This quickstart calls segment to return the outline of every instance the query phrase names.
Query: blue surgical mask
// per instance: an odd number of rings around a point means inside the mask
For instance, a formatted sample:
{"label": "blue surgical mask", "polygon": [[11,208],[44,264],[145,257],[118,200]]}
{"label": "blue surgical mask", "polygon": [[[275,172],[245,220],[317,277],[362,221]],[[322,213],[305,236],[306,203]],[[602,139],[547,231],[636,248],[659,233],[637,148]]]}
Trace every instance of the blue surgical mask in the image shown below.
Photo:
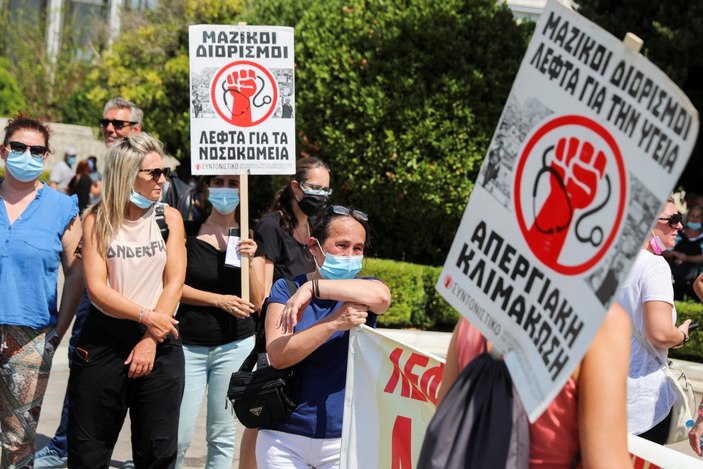
{"label": "blue surgical mask", "polygon": [[76,160],[76,156],[69,156],[67,159],[67,163],[69,167],[73,167],[73,163],[74,164]]}
{"label": "blue surgical mask", "polygon": [[43,157],[32,156],[28,148],[24,153],[21,153],[10,151],[6,160],[6,166],[11,175],[17,180],[23,182],[29,182],[38,178],[43,173]]}
{"label": "blue surgical mask", "polygon": [[[325,259],[322,266],[318,266],[320,273],[324,279],[354,279],[362,267],[363,255],[359,256],[339,256],[325,253],[320,244],[317,240],[318,245],[325,256]],[[316,266],[318,262],[315,260]]]}
{"label": "blue surgical mask", "polygon": [[234,211],[239,203],[239,190],[231,188],[208,188],[208,199],[213,206],[214,209],[219,213],[223,215],[229,215]]}
{"label": "blue surgical mask", "polygon": [[133,190],[132,189],[129,199],[129,201],[138,207],[142,209],[146,209],[153,205],[156,201],[149,199],[146,197]]}
{"label": "blue surgical mask", "polygon": [[701,230],[701,229],[703,226],[703,224],[702,223],[692,222],[687,222],[686,227],[693,230]]}

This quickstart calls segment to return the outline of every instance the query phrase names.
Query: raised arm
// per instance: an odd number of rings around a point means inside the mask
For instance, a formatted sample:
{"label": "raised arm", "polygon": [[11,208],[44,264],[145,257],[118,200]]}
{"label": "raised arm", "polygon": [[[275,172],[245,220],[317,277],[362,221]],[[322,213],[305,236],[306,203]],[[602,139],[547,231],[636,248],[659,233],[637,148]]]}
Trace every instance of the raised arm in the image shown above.
{"label": "raised arm", "polygon": [[273,281],[274,263],[267,256],[256,256],[251,259],[250,278],[251,298],[256,310],[260,312],[265,298],[269,295]]}
{"label": "raised arm", "polygon": [[303,284],[286,304],[280,318],[280,324],[285,332],[292,332],[301,315],[314,296],[314,282],[317,282],[318,298],[327,299],[364,305],[367,310],[379,315],[383,314],[388,310],[391,300],[390,290],[382,281],[369,279],[331,280],[320,279],[315,281],[311,280]]}
{"label": "raised arm", "polygon": [[626,312],[617,304],[613,304],[581,363],[578,378],[578,408],[579,436],[583,468],[611,468],[615,469],[631,467],[627,446],[627,380],[630,352],[630,323]]}

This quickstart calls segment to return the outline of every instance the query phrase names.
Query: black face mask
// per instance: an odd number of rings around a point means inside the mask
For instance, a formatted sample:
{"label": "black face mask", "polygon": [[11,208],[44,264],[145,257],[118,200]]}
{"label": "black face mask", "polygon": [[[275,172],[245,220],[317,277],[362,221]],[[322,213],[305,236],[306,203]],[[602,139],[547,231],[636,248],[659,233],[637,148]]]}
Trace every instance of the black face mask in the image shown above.
{"label": "black face mask", "polygon": [[321,195],[305,195],[298,203],[300,208],[306,216],[310,217],[316,215],[325,204],[327,200],[327,196]]}

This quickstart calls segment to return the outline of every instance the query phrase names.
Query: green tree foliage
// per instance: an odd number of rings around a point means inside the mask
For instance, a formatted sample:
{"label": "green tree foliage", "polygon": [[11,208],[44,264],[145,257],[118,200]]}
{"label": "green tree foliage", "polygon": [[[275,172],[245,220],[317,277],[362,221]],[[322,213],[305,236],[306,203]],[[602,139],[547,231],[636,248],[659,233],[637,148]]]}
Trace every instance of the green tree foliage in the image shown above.
{"label": "green tree foliage", "polygon": [[[0,21],[5,25],[3,37],[0,41],[0,55],[7,57],[11,61],[11,66],[3,66],[4,73],[12,75],[20,93],[23,97],[21,103],[22,110],[34,116],[53,121],[61,120],[61,110],[66,101],[83,82],[90,65],[88,58],[94,51],[81,46],[75,39],[80,36],[86,38],[88,33],[96,38],[95,44],[105,29],[92,23],[76,24],[70,16],[66,18],[61,34],[64,39],[60,46],[55,61],[47,54],[45,25],[47,21],[45,11],[36,11],[29,9],[16,9],[11,13],[5,9],[0,13]],[[6,104],[2,96],[3,108],[10,108],[19,102],[15,100]],[[94,44],[87,39],[85,44]]]}
{"label": "green tree foliage", "polygon": [[0,116],[12,116],[25,109],[26,105],[23,95],[15,78],[9,71],[11,68],[11,62],[6,58],[0,56]]}
{"label": "green tree foliage", "polygon": [[247,19],[250,24],[286,24],[296,27],[296,122],[301,136],[298,147],[301,154],[315,154],[328,162],[332,169],[335,201],[360,207],[370,214],[375,233],[375,253],[381,257],[433,264],[442,263],[456,230],[494,128],[525,49],[530,26],[516,24],[509,10],[492,0],[414,0],[393,0],[381,2],[328,0],[307,3],[304,10],[285,0],[259,0]]}
{"label": "green tree foliage", "polygon": [[[296,122],[299,132],[298,153],[320,155],[332,168],[336,202],[354,205],[370,213],[375,232],[375,253],[383,257],[441,264],[457,227],[490,138],[525,49],[530,26],[516,24],[509,10],[493,0],[392,0],[380,2],[329,0],[256,0],[245,6],[239,1],[215,1],[177,0],[164,3],[153,16],[122,22],[127,29],[88,77],[88,86],[73,95],[70,109],[92,109],[97,114],[79,118],[92,125],[107,98],[119,95],[137,102],[145,111],[145,128],[162,139],[167,150],[188,166],[189,153],[188,24],[232,24],[243,20],[250,24],[285,25],[296,27]],[[257,177],[250,183],[253,216],[268,204],[281,178]]]}
{"label": "green tree foliage", "polygon": [[[703,56],[700,52],[703,48],[703,2],[682,0],[578,0],[580,13],[597,23],[617,37],[622,38],[628,32],[634,33],[644,41],[642,53],[674,80],[683,90],[698,110],[703,109]],[[703,178],[703,151],[700,132],[697,144],[680,181],[681,185],[688,190],[703,193],[703,189],[700,182]]]}
{"label": "green tree foliage", "polygon": [[[242,10],[242,0],[176,0],[167,2],[160,2],[156,11],[137,14],[126,14],[122,21],[123,31],[110,50],[102,55],[99,65],[90,72],[85,86],[71,97],[71,107],[66,109],[66,115],[74,118],[85,125],[95,125],[95,121],[101,116],[105,102],[114,97],[121,96],[138,104],[144,111],[144,129],[158,137],[164,144],[167,151],[182,160],[187,160],[190,146],[189,135],[189,73],[188,50],[188,25],[204,23],[217,24],[231,24]],[[76,114],[73,109],[91,109],[83,114]]]}

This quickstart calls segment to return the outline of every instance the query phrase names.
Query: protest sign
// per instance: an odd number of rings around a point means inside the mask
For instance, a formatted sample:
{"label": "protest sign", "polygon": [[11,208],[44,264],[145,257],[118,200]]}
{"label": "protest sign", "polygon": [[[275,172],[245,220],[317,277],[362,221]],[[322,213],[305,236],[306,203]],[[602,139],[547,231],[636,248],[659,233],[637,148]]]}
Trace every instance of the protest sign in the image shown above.
{"label": "protest sign", "polygon": [[608,305],[627,273],[661,207],[686,164],[698,134],[699,116],[687,98],[658,68],[605,31],[555,1],[550,1],[542,14],[517,75],[438,282],[435,288],[502,352],[532,422],[536,419],[560,390],[584,354],[601,323]]}
{"label": "protest sign", "polygon": [[396,341],[366,326],[361,326],[350,331],[350,343],[349,348],[342,436],[341,467],[346,469],[367,468],[395,468],[412,469],[418,460],[426,429],[435,411],[439,384],[441,380],[444,367],[443,360]]}
{"label": "protest sign", "polygon": [[293,174],[295,170],[295,114],[293,28],[285,27],[233,25],[194,25],[189,27],[190,84],[191,96],[191,173],[198,175],[235,174]]}

